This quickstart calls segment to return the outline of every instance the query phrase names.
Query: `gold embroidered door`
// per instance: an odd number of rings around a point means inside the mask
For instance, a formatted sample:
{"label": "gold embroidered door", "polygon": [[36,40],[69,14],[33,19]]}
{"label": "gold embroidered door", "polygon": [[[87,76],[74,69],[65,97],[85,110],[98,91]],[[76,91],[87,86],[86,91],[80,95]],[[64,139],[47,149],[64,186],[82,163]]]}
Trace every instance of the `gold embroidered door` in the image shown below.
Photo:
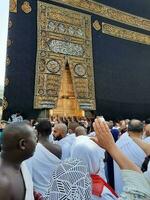
{"label": "gold embroidered door", "polygon": [[76,99],[73,87],[73,81],[72,83],[71,73],[69,69],[69,66],[67,65],[63,72],[62,77],[61,83],[61,87],[57,104],[57,107],[49,112],[51,113],[49,114],[56,116],[56,115],[61,116],[84,116],[84,111],[79,108],[79,105],[77,99]]}
{"label": "gold embroidered door", "polygon": [[[74,115],[78,116],[82,116],[84,112],[82,110],[95,110],[95,92],[94,83],[93,64],[92,43],[91,20],[91,16],[89,15],[78,12],[68,9],[52,5],[48,3],[38,1],[38,13],[37,22],[38,20],[37,29],[38,35],[36,67],[35,82],[34,107],[36,109],[51,109],[50,114],[54,114],[70,116]],[[65,65],[67,60],[69,65],[66,69]]]}

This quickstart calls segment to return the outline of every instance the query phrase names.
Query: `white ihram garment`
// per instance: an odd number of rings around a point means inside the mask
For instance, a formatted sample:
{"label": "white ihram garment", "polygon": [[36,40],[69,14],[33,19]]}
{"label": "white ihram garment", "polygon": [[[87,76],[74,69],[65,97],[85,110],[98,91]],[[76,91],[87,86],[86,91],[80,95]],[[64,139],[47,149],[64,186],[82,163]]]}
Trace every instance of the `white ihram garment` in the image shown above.
{"label": "white ihram garment", "polygon": [[35,191],[38,192],[43,195],[47,192],[49,180],[54,170],[61,162],[62,161],[58,158],[44,147],[42,144],[38,143],[35,151],[34,156],[26,161],[27,166],[32,176],[32,177],[34,188]]}
{"label": "white ihram garment", "polygon": [[25,196],[25,200],[34,200],[33,191],[33,184],[32,179],[27,167],[26,166],[25,162],[23,162],[21,166],[21,171],[23,178],[25,186],[26,192]]}
{"label": "white ihram garment", "polygon": [[[104,160],[105,154],[104,156],[105,151],[94,142],[87,136],[80,136],[78,137],[77,137],[75,142],[72,147],[71,152],[71,156],[72,158],[76,158],[82,160],[87,166],[88,171],[90,175],[98,175],[104,179],[105,180],[106,180],[104,168]],[[116,200],[116,196],[115,198],[106,187],[104,187],[101,198],[94,195],[92,195],[92,199],[96,199],[100,200],[104,199],[109,200]]]}
{"label": "white ihram garment", "polygon": [[62,158],[60,159],[64,160],[70,158],[71,148],[76,139],[76,138],[75,134],[72,134],[68,135],[57,142],[57,144],[61,146],[62,150]]}
{"label": "white ihram garment", "polygon": [[[127,157],[130,160],[139,167],[141,168],[142,163],[143,163],[146,156],[146,155],[142,149],[135,143],[127,133],[124,134],[126,135],[122,135],[116,143],[116,144]],[[123,182],[122,178],[121,171],[117,163],[115,161],[114,164],[114,174],[115,186],[115,190],[119,195],[123,190]]]}

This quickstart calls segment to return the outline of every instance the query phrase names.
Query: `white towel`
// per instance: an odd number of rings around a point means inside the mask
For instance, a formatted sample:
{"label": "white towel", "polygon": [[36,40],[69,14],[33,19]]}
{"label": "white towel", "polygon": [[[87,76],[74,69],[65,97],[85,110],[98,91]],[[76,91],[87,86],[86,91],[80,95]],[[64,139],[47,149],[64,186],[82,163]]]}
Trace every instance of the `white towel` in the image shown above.
{"label": "white towel", "polygon": [[62,150],[62,158],[60,159],[64,160],[70,158],[71,150],[72,146],[74,143],[76,139],[76,138],[75,134],[71,134],[69,135],[68,135],[62,139],[57,142],[57,144],[61,146]]}
{"label": "white towel", "polygon": [[32,176],[34,188],[35,191],[41,193],[42,195],[46,193],[47,191],[49,180],[54,170],[61,161],[60,159],[59,159],[53,154],[46,149],[42,144],[38,143],[35,151],[34,156],[26,161],[27,166]]}
{"label": "white towel", "polygon": [[32,179],[27,167],[26,168],[26,164],[23,162],[21,166],[21,170],[25,185],[26,192],[25,199],[26,200],[34,200],[33,191],[33,184]]}

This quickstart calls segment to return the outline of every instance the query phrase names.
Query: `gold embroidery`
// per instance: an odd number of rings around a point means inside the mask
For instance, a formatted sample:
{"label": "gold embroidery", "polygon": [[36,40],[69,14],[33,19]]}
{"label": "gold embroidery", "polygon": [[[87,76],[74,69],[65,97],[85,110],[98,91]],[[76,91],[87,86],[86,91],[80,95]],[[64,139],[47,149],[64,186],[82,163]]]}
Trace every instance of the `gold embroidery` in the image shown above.
{"label": "gold embroidery", "polygon": [[9,66],[11,62],[10,58],[7,56],[6,61],[6,66]]}
{"label": "gold embroidery", "polygon": [[91,28],[91,16],[77,12],[67,9],[42,2],[38,2],[38,44],[37,53],[36,70],[35,87],[34,108],[52,108],[56,107],[57,102],[60,90],[61,82],[62,75],[66,65],[66,62],[68,62],[70,70],[74,88],[75,95],[78,101],[81,109],[82,108],[91,110],[95,110],[95,94],[93,74],[92,42]]}
{"label": "gold embroidery", "polygon": [[74,7],[88,11],[97,15],[99,15],[106,18],[119,22],[139,28],[150,31],[150,20],[145,18],[144,18],[124,12],[120,10],[118,10],[109,6],[107,6],[101,3],[95,2],[91,0],[53,0],[53,1],[61,3]]}
{"label": "gold embroidery", "polygon": [[140,33],[128,30],[120,27],[105,23],[102,23],[102,31],[103,33],[111,36],[116,37],[127,40],[143,44],[150,45],[150,36],[148,35],[147,35]]}
{"label": "gold embroidery", "polygon": [[3,111],[7,109],[8,105],[8,103],[6,97],[3,97],[2,106]]}
{"label": "gold embroidery", "polygon": [[17,0],[10,0],[9,5],[9,11],[15,13],[17,13]]}
{"label": "gold embroidery", "polygon": [[29,2],[27,1],[25,1],[22,5],[21,7],[22,11],[26,13],[27,14],[31,12],[32,10],[32,9]]}
{"label": "gold embroidery", "polygon": [[95,20],[93,24],[94,29],[97,31],[99,31],[101,28],[101,26],[98,20]]}

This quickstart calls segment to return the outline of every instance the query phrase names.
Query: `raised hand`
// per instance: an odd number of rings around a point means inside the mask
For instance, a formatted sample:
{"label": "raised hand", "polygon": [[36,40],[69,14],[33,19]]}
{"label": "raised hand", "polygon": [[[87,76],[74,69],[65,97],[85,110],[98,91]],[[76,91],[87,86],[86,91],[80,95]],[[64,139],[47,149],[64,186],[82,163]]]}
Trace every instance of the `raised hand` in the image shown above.
{"label": "raised hand", "polygon": [[98,118],[96,118],[94,123],[93,124],[94,129],[96,133],[96,139],[93,139],[98,145],[107,150],[112,157],[118,164],[121,169],[131,170],[136,171],[142,173],[140,169],[131,161],[127,158],[117,146],[114,141],[113,137],[104,119]]}
{"label": "raised hand", "polygon": [[93,124],[94,129],[96,133],[97,140],[96,141],[97,144],[108,151],[110,151],[111,147],[112,149],[115,144],[113,137],[106,122],[102,119],[98,117],[95,120],[95,122]]}

